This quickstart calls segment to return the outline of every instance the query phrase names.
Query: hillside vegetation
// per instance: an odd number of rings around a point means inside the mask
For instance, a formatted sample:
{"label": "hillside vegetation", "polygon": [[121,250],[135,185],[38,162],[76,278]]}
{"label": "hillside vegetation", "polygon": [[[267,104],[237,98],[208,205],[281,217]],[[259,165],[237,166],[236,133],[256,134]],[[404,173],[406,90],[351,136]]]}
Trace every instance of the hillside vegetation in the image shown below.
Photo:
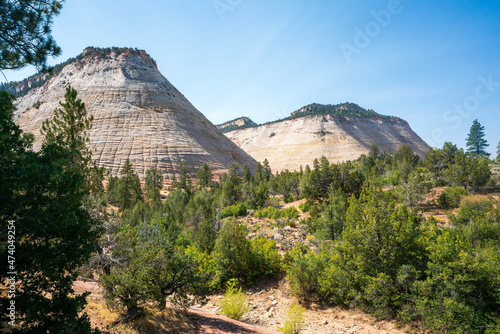
{"label": "hillside vegetation", "polygon": [[[230,172],[213,181],[209,169],[199,169],[196,185],[190,181],[192,174],[188,167],[171,182],[168,195],[163,202],[148,195],[144,199],[137,177],[134,186],[126,186],[127,175],[110,180],[104,201],[117,205],[123,213],[110,232],[116,242],[109,244],[112,264],[102,278],[108,301],[123,311],[125,320],[139,315],[145,305],[161,305],[176,292],[175,301],[186,304],[183,294],[205,295],[217,292],[232,278],[250,287],[258,278],[286,273],[293,294],[301,300],[318,301],[327,306],[357,307],[381,319],[389,319],[437,333],[492,333],[499,329],[500,253],[500,212],[495,199],[468,196],[495,187],[488,158],[473,158],[448,142],[442,149],[431,149],[423,161],[405,145],[393,155],[378,152],[376,147],[356,162],[332,164],[323,157],[301,171],[272,174],[266,160],[253,171],[234,165]],[[254,225],[251,230],[237,218],[249,215],[270,221],[273,226],[306,226],[310,236],[307,247],[299,243],[284,253],[279,252],[274,238],[266,237],[264,225]],[[448,225],[422,213],[427,205],[459,208],[449,215]],[[300,222],[295,208],[278,209],[278,203],[307,199],[299,208],[311,216]],[[426,202],[425,197],[434,186],[446,187],[435,202]],[[178,278],[178,285],[172,287],[172,277]],[[122,198],[134,193],[129,202]],[[125,297],[122,291],[134,291]]]}
{"label": "hillside vegetation", "polygon": [[372,110],[365,109],[356,104],[347,102],[342,104],[332,105],[330,104],[326,105],[315,103],[305,106],[291,113],[291,115],[282,119],[268,122],[262,124],[258,124],[250,120],[242,124],[238,124],[235,122],[241,119],[246,119],[246,117],[238,118],[216,126],[224,133],[231,131],[255,127],[268,124],[310,116],[325,115],[332,115],[337,117],[342,120],[346,117],[373,117],[385,119],[391,117],[379,114]]}

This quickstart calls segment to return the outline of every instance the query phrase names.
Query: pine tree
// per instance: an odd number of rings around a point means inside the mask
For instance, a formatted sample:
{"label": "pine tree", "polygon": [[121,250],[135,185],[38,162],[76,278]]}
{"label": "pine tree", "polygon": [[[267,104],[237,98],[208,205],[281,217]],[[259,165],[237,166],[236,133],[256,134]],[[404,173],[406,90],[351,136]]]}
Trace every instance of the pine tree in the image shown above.
{"label": "pine tree", "polygon": [[[12,219],[15,232],[15,270],[18,274],[15,299],[16,317],[16,332],[25,333],[91,333],[89,318],[82,312],[86,303],[85,295],[76,294],[72,286],[78,275],[78,268],[86,262],[94,250],[93,241],[96,237],[95,224],[84,203],[90,192],[90,186],[87,161],[77,149],[79,143],[85,137],[84,128],[75,129],[76,124],[86,119],[85,112],[80,115],[73,124],[67,123],[62,119],[58,128],[53,126],[57,119],[46,122],[46,128],[53,128],[52,135],[46,138],[41,150],[37,152],[27,150],[29,143],[12,120],[12,99],[6,98],[4,91],[0,94],[0,175],[2,194],[0,202],[0,226],[3,231],[7,231],[7,222]],[[5,309],[10,302],[5,293],[0,298],[0,304]],[[7,255],[7,242],[0,243],[0,252]],[[0,281],[5,282],[7,278],[7,270],[0,272]],[[0,312],[0,322],[5,320],[6,312]],[[63,135],[66,133],[73,133],[73,141]],[[8,268],[1,260],[2,268]]]}
{"label": "pine tree", "polygon": [[497,153],[496,151],[497,155],[496,160],[499,161],[500,161],[500,141],[497,146]]}
{"label": "pine tree", "polygon": [[466,138],[467,142],[467,152],[471,154],[474,158],[483,157],[489,157],[491,153],[485,152],[485,148],[489,146],[486,139],[484,139],[485,136],[484,131],[485,127],[481,125],[477,119],[474,120],[469,133],[468,137]]}
{"label": "pine tree", "polygon": [[118,184],[117,203],[121,211],[128,209],[134,206],[137,202],[142,200],[142,191],[140,185],[140,181],[138,176],[135,172],[129,159],[127,158],[120,172],[121,177]]}
{"label": "pine tree", "polygon": [[212,181],[212,173],[209,167],[205,162],[202,167],[198,170],[197,175],[197,181],[199,186],[201,187],[205,187],[209,186],[211,181]]}
{"label": "pine tree", "polygon": [[61,51],[51,36],[51,26],[54,16],[58,15],[62,6],[62,1],[32,0],[14,1],[16,0],[9,0],[5,1],[0,1],[0,37],[0,70],[7,69],[18,69],[30,64],[42,69],[46,69],[46,63],[48,55],[55,56],[60,55]]}
{"label": "pine tree", "polygon": [[160,191],[163,187],[163,175],[161,171],[155,168],[151,168],[146,171],[145,183],[146,191],[146,196],[150,199],[154,201],[160,201]]}
{"label": "pine tree", "polygon": [[243,180],[246,184],[247,183],[252,181],[252,175],[248,166],[247,165],[243,165]]}

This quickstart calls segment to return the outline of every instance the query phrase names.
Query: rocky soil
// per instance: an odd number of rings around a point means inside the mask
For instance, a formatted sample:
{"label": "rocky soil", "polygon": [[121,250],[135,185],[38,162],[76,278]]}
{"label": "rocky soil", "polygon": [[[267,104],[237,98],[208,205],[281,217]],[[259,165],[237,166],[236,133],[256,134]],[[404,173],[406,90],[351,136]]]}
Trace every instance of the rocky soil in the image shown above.
{"label": "rocky soil", "polygon": [[[290,294],[289,287],[285,279],[281,278],[269,280],[261,280],[253,287],[245,290],[252,309],[240,321],[236,321],[220,314],[219,302],[223,295],[212,295],[206,305],[196,305],[184,313],[179,314],[174,311],[168,316],[158,318],[164,323],[155,325],[163,329],[162,333],[245,333],[264,334],[279,333],[279,327],[283,326],[289,306],[296,301]],[[403,334],[403,330],[397,328],[393,322],[379,321],[357,310],[344,310],[337,308],[324,308],[315,304],[304,305],[306,309],[304,327],[301,334],[349,334],[353,333],[366,334]],[[75,292],[80,293],[87,291],[92,292],[87,298],[89,302],[86,309],[91,319],[93,326],[99,327],[104,333],[113,334],[121,333],[123,329],[111,326],[112,322],[117,319],[118,315],[106,309],[102,296],[103,291],[96,281],[89,282],[77,281],[75,285]]]}

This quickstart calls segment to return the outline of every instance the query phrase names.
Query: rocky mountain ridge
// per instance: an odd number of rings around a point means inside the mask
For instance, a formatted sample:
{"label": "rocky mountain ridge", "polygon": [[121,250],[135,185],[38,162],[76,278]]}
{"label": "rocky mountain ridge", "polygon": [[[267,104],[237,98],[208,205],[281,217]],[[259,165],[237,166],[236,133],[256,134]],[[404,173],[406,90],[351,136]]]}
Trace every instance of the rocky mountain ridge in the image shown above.
{"label": "rocky mountain ridge", "polygon": [[66,87],[70,85],[78,91],[78,96],[85,104],[88,112],[94,116],[93,128],[89,132],[89,146],[97,163],[108,168],[115,176],[128,157],[141,178],[147,169],[154,167],[160,169],[167,177],[180,171],[180,162],[185,161],[193,172],[206,162],[214,172],[228,170],[231,164],[247,165],[252,169],[256,161],[228,139],[173,86],[159,71],[153,59],[144,51],[133,49],[109,49],[87,48],[81,55],[61,68],[60,72],[50,78],[40,87],[30,90],[23,96],[17,99],[16,121],[24,131],[31,132],[35,135],[34,150],[40,149],[42,138],[39,131],[44,120],[52,117],[54,108],[59,107],[59,101],[63,101]]}
{"label": "rocky mountain ridge", "polygon": [[[312,166],[314,159],[324,156],[331,162],[338,162],[357,159],[363,154],[367,154],[371,145],[376,144],[381,151],[390,151],[395,152],[401,145],[409,145],[416,153],[423,156],[429,147],[410,127],[408,123],[400,118],[380,115],[371,110],[360,109],[351,116],[348,112],[335,115],[320,111],[308,110],[306,106],[288,118],[254,127],[229,131],[224,134],[258,161],[262,161],[267,158],[274,172],[285,170],[297,170],[307,165]],[[371,116],[374,112],[375,116]]]}
{"label": "rocky mountain ridge", "polygon": [[238,129],[242,129],[245,128],[258,126],[258,124],[256,123],[248,117],[243,116],[245,117],[240,117],[230,121],[226,122],[225,123],[216,125],[219,130],[224,133],[227,132]]}

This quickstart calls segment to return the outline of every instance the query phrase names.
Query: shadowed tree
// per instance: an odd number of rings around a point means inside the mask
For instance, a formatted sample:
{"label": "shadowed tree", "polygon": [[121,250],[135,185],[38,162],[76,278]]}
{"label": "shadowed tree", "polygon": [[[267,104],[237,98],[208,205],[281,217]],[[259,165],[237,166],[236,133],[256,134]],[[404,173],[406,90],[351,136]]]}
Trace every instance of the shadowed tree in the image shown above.
{"label": "shadowed tree", "polygon": [[48,56],[60,56],[61,50],[56,44],[51,35],[51,26],[53,19],[60,11],[63,1],[47,0],[1,0],[0,5],[0,70],[7,69],[18,69],[30,64],[35,66],[43,70],[47,68],[46,62]]}
{"label": "shadowed tree", "polygon": [[[77,269],[88,260],[93,250],[93,241],[96,237],[95,224],[84,204],[90,192],[90,170],[85,149],[79,150],[80,144],[86,141],[85,131],[89,124],[85,111],[79,114],[72,108],[66,109],[45,124],[45,129],[52,129],[45,139],[40,152],[29,151],[30,142],[22,137],[22,131],[12,122],[13,98],[2,91],[0,95],[0,173],[2,182],[0,208],[0,226],[3,231],[7,231],[7,222],[12,219],[15,230],[15,269],[18,281],[15,302],[17,319],[23,320],[16,322],[15,333],[91,333],[90,322],[86,314],[82,312],[86,303],[85,295],[75,294],[72,286],[78,275]],[[9,299],[4,293],[0,298],[2,309],[6,309]],[[0,252],[7,255],[7,241],[3,239],[0,243]],[[72,114],[73,123],[65,123],[66,114]],[[6,271],[1,271],[0,279],[3,283],[6,279]],[[7,268],[5,255],[0,261],[3,268]],[[4,320],[6,313],[1,312],[0,321]],[[78,124],[88,124],[78,128]],[[4,187],[8,190],[4,193]]]}

